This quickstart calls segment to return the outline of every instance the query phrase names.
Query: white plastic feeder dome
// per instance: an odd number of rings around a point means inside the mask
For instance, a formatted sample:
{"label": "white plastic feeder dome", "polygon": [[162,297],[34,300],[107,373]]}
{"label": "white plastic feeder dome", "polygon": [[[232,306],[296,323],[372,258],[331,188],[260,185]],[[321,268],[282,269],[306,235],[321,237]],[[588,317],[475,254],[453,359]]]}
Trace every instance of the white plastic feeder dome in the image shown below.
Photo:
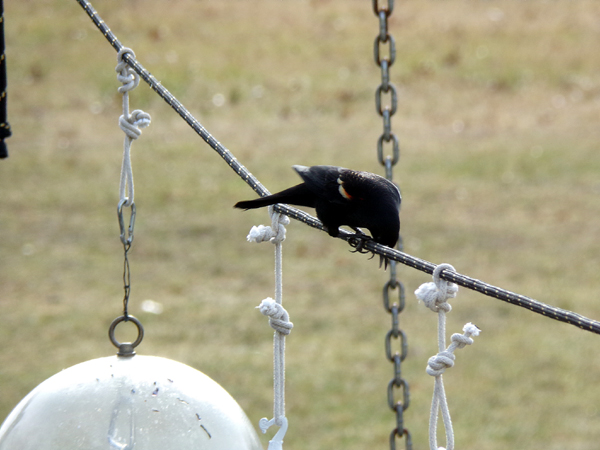
{"label": "white plastic feeder dome", "polygon": [[49,378],[34,389],[12,411],[0,428],[0,450],[68,450],[72,449],[173,450],[199,449],[204,450],[257,450],[262,448],[256,432],[240,406],[220,385],[202,373],[186,365],[164,358],[138,355],[99,358],[73,366]]}

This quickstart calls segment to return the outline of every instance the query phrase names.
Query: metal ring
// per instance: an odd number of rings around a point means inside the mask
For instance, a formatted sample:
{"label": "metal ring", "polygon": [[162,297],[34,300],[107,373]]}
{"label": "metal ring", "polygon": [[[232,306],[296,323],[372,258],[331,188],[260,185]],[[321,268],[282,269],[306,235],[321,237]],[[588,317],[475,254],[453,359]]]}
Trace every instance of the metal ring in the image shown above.
{"label": "metal ring", "polygon": [[[129,315],[125,316],[124,315],[118,317],[114,319],[109,328],[109,338],[112,344],[121,351],[125,345],[126,345],[132,349],[138,346],[141,342],[144,336],[144,331],[143,327],[141,323],[138,319],[133,316]],[[129,321],[133,322],[136,326],[138,330],[138,335],[136,340],[132,343],[121,343],[116,339],[115,334],[115,329],[118,324],[122,322],[127,322]]]}

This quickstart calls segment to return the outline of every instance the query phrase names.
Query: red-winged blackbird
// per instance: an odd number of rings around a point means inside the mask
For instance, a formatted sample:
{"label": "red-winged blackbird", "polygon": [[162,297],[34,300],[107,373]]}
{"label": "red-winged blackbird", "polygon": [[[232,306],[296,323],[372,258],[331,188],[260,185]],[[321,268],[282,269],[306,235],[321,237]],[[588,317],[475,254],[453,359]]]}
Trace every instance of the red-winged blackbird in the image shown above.
{"label": "red-winged blackbird", "polygon": [[314,166],[310,167],[295,165],[294,169],[300,176],[304,182],[275,194],[253,200],[237,202],[235,207],[248,210],[279,203],[284,203],[315,208],[317,216],[321,221],[329,235],[335,237],[339,236],[339,227],[344,224],[356,231],[358,237],[366,237],[359,228],[365,228],[369,230],[374,241],[392,248],[398,240],[400,227],[399,212],[401,200],[399,189],[390,181],[378,175],[367,172],[357,171],[334,166]]}

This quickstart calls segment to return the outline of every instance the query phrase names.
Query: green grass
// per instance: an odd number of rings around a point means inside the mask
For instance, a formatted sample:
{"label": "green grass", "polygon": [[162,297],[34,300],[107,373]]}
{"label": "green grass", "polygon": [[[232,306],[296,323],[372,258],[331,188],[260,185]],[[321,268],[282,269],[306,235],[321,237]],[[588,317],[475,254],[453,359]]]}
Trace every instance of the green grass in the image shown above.
{"label": "green grass", "polygon": [[[600,127],[600,59],[597,53],[599,4],[593,0],[506,2],[453,0],[397,2],[391,22],[398,55],[390,73],[399,90],[399,108],[392,124],[401,141],[401,160],[394,175],[403,192],[402,229],[406,252],[435,263],[450,262],[461,273],[596,319],[600,318],[597,290],[600,261]],[[10,158],[0,162],[0,417],[5,417],[24,395],[49,376],[76,363],[115,353],[106,336],[108,325],[122,311],[122,255],[116,212],[123,134],[117,127],[120,105],[115,74],[116,54],[75,1],[11,1],[6,7],[9,82]],[[123,44],[133,48],[141,62],[228,148],[273,192],[298,181],[291,164],[334,164],[381,173],[374,149],[383,124],[375,112],[374,93],[380,78],[371,51],[379,26],[368,1],[314,1],[166,2],[98,2],[95,7]],[[241,404],[254,424],[271,413],[271,330],[254,307],[273,292],[273,250],[269,244],[255,245],[244,241],[250,226],[269,221],[265,211],[240,212],[231,207],[236,201],[256,195],[145,84],[131,93],[131,107],[149,111],[154,121],[132,148],[138,214],[131,260],[132,282],[131,310],[147,327],[139,353],[173,358],[199,369],[223,385]],[[395,420],[386,403],[386,386],[393,374],[382,345],[391,321],[381,306],[381,289],[388,275],[362,255],[350,254],[345,244],[294,221],[284,245],[284,303],[296,327],[287,342],[287,405],[290,424],[285,445],[314,450],[342,446],[348,449],[385,448]],[[484,330],[472,346],[457,353],[457,363],[444,377],[458,448],[593,449],[600,440],[598,337],[461,288],[448,319],[448,333],[458,332],[470,320]],[[433,382],[425,373],[426,360],[436,352],[436,318],[414,299],[413,291],[430,277],[403,266],[399,273],[406,286],[407,306],[400,323],[408,335],[409,353],[402,372],[411,385],[411,404],[404,417],[417,449],[427,448],[427,425]],[[159,316],[140,311],[143,299],[162,302],[165,311]],[[222,108],[212,104],[215,93],[226,97]]]}

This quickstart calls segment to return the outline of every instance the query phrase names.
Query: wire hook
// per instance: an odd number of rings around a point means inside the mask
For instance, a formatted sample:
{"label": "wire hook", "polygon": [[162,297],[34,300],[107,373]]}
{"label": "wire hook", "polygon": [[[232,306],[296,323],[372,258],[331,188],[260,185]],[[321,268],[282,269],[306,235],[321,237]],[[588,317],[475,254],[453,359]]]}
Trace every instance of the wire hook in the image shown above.
{"label": "wire hook", "polygon": [[132,202],[130,206],[131,208],[131,214],[128,228],[126,231],[125,224],[123,213],[123,206],[127,203],[128,199],[124,198],[119,202],[118,207],[118,215],[120,230],[120,239],[124,246],[131,246],[134,236],[134,228],[136,213],[136,208],[134,203]]}

